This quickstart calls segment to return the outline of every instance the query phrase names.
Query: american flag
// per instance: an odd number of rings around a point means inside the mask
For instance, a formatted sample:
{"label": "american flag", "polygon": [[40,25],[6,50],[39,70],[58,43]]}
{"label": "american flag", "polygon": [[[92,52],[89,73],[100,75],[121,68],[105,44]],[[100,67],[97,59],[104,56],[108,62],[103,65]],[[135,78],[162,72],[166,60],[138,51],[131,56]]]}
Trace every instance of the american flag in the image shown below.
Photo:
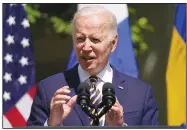
{"label": "american flag", "polygon": [[26,16],[25,8],[25,4],[3,4],[3,128],[9,128],[21,126],[26,126],[26,120],[28,119],[30,112],[32,103],[36,88],[34,84],[35,82],[35,65],[34,61],[32,48],[31,44],[30,29],[29,30],[30,25],[28,20]]}

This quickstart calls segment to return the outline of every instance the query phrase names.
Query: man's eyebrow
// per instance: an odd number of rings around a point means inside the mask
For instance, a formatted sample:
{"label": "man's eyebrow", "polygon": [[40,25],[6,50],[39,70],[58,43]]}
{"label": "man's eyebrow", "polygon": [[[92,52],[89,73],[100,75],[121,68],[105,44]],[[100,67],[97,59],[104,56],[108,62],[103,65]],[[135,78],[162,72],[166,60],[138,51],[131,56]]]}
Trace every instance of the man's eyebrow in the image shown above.
{"label": "man's eyebrow", "polygon": [[100,37],[102,36],[97,33],[93,33],[95,34],[91,34],[90,36],[95,37]]}
{"label": "man's eyebrow", "polygon": [[83,36],[85,35],[81,33],[77,33],[74,35],[79,36]]}

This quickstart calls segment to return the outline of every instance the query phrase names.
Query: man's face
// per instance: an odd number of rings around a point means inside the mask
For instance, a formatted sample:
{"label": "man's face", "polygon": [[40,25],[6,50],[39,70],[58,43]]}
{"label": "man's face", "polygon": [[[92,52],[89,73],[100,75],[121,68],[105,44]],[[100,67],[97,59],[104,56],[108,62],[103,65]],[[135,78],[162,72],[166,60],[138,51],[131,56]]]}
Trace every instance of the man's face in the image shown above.
{"label": "man's face", "polygon": [[73,40],[74,42],[74,47],[78,61],[83,69],[92,75],[96,75],[97,74],[105,67],[108,62],[108,58],[111,52],[115,49],[117,41],[117,35],[114,40],[109,40],[108,36],[110,30],[108,25],[106,16],[104,15],[92,15],[90,16],[81,16],[76,19],[75,24],[75,31]]}

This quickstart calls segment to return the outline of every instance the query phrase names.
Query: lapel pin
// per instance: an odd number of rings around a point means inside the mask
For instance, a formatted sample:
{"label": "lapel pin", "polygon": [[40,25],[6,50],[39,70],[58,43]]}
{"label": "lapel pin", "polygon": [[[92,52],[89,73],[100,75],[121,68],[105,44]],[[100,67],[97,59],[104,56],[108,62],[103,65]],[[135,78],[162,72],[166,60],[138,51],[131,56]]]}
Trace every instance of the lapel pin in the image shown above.
{"label": "lapel pin", "polygon": [[123,87],[119,86],[118,87],[118,88],[123,90]]}

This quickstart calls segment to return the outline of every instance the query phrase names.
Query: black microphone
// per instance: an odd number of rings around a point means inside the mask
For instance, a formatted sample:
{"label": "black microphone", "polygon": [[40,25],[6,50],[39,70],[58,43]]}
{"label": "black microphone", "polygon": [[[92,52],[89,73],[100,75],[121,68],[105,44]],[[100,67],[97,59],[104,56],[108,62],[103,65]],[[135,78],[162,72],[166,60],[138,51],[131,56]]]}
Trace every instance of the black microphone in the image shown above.
{"label": "black microphone", "polygon": [[109,107],[113,105],[116,101],[115,92],[113,88],[111,83],[105,83],[103,86],[103,91],[102,89],[103,96],[102,101],[104,106],[105,105]]}
{"label": "black microphone", "polygon": [[95,118],[95,114],[94,116],[91,112],[90,114],[89,107],[91,107],[90,104],[90,85],[89,87],[88,83],[84,82],[82,83],[80,83],[77,90],[77,96],[78,94],[77,100],[77,104],[79,104],[85,113],[90,117],[94,119]]}
{"label": "black microphone", "polygon": [[90,91],[90,85],[89,87],[88,83],[84,82],[82,83],[80,83],[77,90],[77,96],[78,94],[77,100],[77,104],[81,105],[80,106],[84,105],[88,105],[90,102],[90,94],[89,89]]}
{"label": "black microphone", "polygon": [[105,83],[103,86],[102,93],[103,95],[101,104],[98,105],[98,108],[104,107],[103,108],[99,115],[98,114],[98,118],[102,117],[105,113],[107,113],[116,101],[115,92],[115,90],[113,88],[111,83]]}

